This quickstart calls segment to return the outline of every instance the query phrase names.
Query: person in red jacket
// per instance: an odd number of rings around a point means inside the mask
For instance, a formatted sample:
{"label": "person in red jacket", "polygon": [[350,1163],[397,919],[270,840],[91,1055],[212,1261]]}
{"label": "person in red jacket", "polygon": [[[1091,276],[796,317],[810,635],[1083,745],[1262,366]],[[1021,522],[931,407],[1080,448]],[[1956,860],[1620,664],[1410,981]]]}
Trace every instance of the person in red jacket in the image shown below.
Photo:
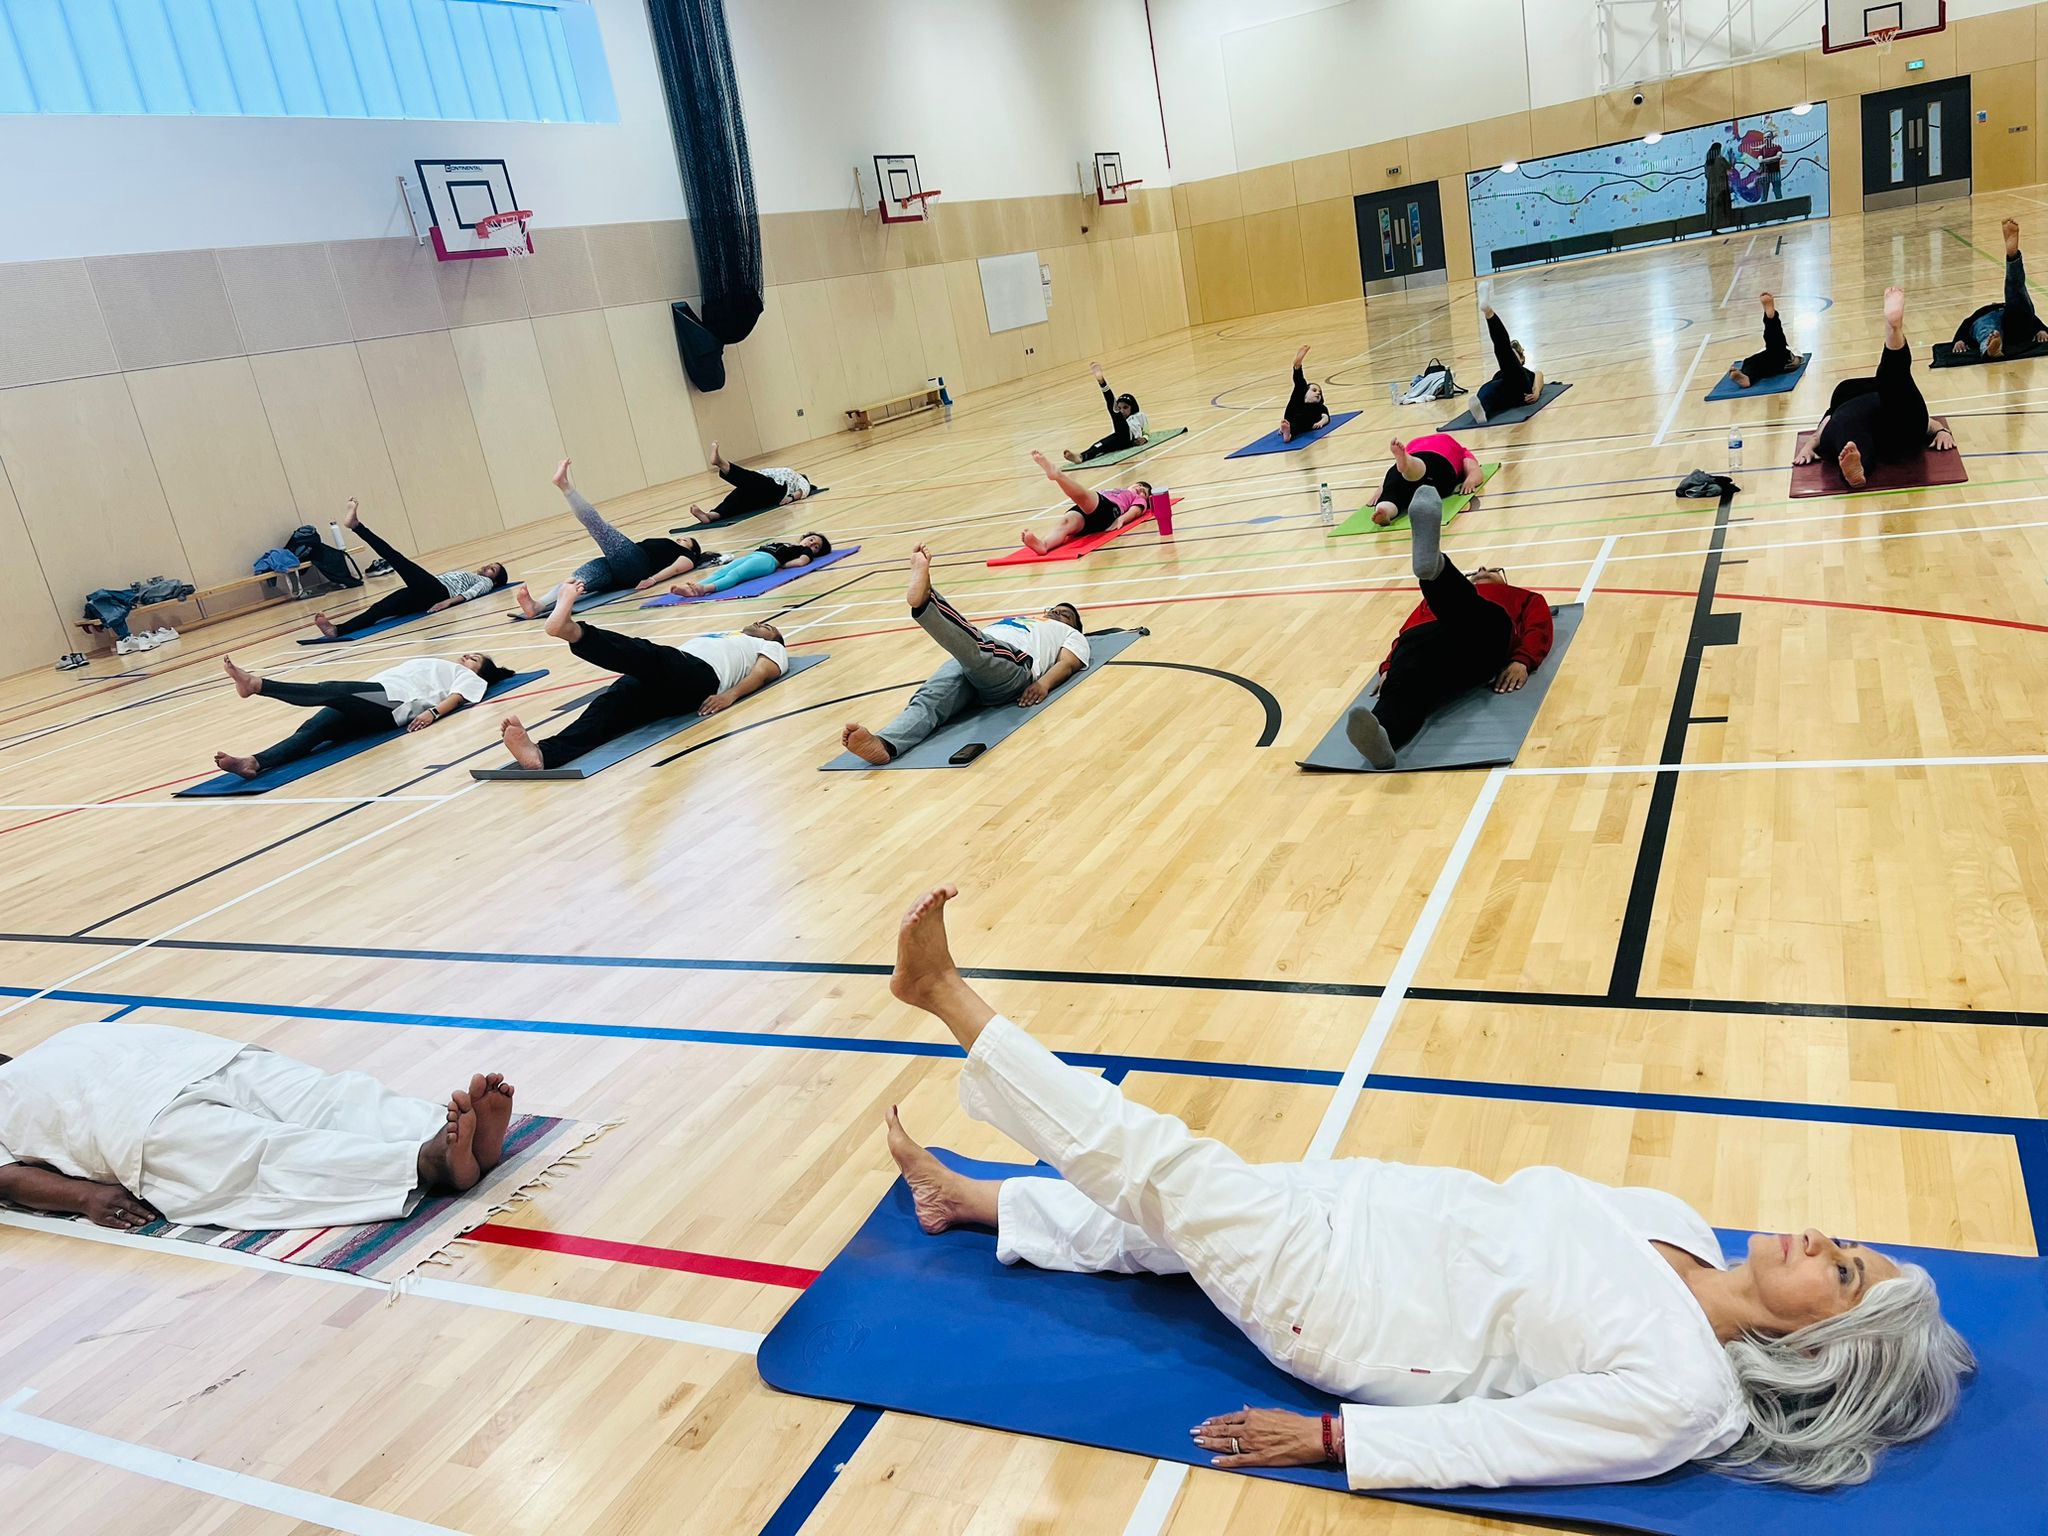
{"label": "person in red jacket", "polygon": [[1502,568],[1480,567],[1469,580],[1441,551],[1442,506],[1439,492],[1427,484],[1417,487],[1408,507],[1414,571],[1424,600],[1407,617],[1380,672],[1374,705],[1358,705],[1347,716],[1346,735],[1364,759],[1380,770],[1396,767],[1398,750],[1416,735],[1431,713],[1469,689],[1486,684],[1501,693],[1519,690],[1548,655],[1554,637],[1550,604],[1539,594],[1507,584]]}

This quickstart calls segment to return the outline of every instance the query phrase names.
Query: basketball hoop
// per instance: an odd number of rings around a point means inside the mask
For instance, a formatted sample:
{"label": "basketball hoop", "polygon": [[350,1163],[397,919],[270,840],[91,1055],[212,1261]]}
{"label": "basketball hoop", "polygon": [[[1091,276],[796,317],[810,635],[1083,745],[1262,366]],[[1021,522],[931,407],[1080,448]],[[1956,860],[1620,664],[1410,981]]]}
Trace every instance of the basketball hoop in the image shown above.
{"label": "basketball hoop", "polygon": [[912,192],[895,200],[899,212],[909,219],[920,219],[928,214],[928,205],[930,200],[940,195],[942,188]]}
{"label": "basketball hoop", "polygon": [[1872,30],[1869,34],[1870,39],[1876,46],[1880,54],[1888,54],[1900,31],[1899,27],[1881,27]]}
{"label": "basketball hoop", "polygon": [[486,248],[509,257],[522,258],[531,254],[532,247],[528,224],[533,215],[528,210],[515,210],[489,215],[477,221],[474,227],[477,236]]}

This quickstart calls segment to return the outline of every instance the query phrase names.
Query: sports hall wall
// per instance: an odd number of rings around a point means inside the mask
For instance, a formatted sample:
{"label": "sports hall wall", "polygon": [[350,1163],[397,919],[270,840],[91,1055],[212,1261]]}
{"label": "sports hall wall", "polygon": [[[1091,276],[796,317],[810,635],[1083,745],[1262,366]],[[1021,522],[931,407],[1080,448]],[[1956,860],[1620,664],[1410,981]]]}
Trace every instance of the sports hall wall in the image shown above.
{"label": "sports hall wall", "polygon": [[[6,215],[0,218],[0,660],[0,674],[46,666],[65,649],[85,591],[159,573],[207,584],[246,575],[253,557],[299,522],[325,523],[351,493],[403,547],[432,552],[560,513],[546,471],[566,452],[587,492],[600,499],[701,471],[711,438],[740,459],[838,431],[844,411],[943,374],[954,389],[981,387],[1173,330],[1187,323],[1139,0],[956,5],[949,0],[746,0],[728,7],[763,214],[767,311],[752,337],[727,353],[729,386],[713,396],[687,389],[676,358],[668,302],[694,296],[698,280],[642,0],[596,0],[620,121],[601,125],[167,117],[0,115]],[[441,264],[414,243],[393,179],[417,157],[504,157],[521,200],[540,210],[534,257]],[[917,151],[949,195],[944,219],[887,232],[853,206],[853,167],[879,152]],[[1054,269],[1055,317],[1046,327],[988,335],[976,258],[1034,248]],[[1075,193],[1075,162],[1112,147],[1157,189],[1103,211]]]}

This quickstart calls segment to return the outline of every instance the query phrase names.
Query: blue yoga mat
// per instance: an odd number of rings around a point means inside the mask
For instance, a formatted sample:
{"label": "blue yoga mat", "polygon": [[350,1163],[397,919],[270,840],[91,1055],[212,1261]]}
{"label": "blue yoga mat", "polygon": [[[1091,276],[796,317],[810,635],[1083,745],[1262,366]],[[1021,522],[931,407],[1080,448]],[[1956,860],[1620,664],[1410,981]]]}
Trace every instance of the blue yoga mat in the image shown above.
{"label": "blue yoga mat", "polygon": [[[730,711],[711,716],[691,714],[666,717],[619,736],[570,762],[554,768],[526,769],[509,762],[496,769],[470,769],[472,779],[523,781],[587,779],[657,743],[681,734],[712,719],[724,724]],[[783,674],[748,698],[758,697],[793,676],[830,658],[825,654],[791,656]],[[585,703],[602,689],[576,700],[562,715]],[[536,739],[551,733],[546,729],[535,729]],[[566,724],[565,718],[550,723],[557,726]]]}
{"label": "blue yoga mat", "polygon": [[[1753,382],[1748,389],[1738,388],[1725,372],[1705,398],[1710,402],[1789,392],[1797,386],[1811,361],[1812,353],[1800,355],[1797,366],[1788,372]],[[1730,368],[1739,366],[1744,359],[1738,358],[1731,361]]]}
{"label": "blue yoga mat", "polygon": [[1537,400],[1494,413],[1484,423],[1476,421],[1469,408],[1438,429],[1447,432],[1480,430],[1517,424],[1534,416],[1570,387],[1570,383],[1553,380],[1545,383]]}
{"label": "blue yoga mat", "polygon": [[[330,766],[407,734],[403,729],[394,729],[389,732],[359,737],[330,746],[296,762],[246,781],[235,774],[223,774],[176,792],[174,798],[258,795],[305,778]],[[487,689],[485,700],[548,676],[546,668],[516,674]]]}
{"label": "blue yoga mat", "polygon": [[[1247,1404],[1321,1414],[1333,1401],[1268,1363],[1185,1277],[1076,1275],[1002,1266],[988,1231],[956,1230],[933,1238],[919,1231],[907,1186],[899,1179],[859,1232],[779,1321],[758,1352],[761,1377],[778,1390],[1206,1466],[1187,1433],[1202,1418]],[[1871,1483],[1821,1496],[1748,1484],[1693,1467],[1635,1483],[1386,1494],[1490,1517],[1560,1520],[1677,1536],[1726,1536],[1733,1531],[1806,1528],[1819,1516],[1830,1531],[2040,1533],[2048,1489],[2042,1452],[2048,1440],[2048,1264],[2039,1260],[1886,1246],[1934,1272],[1949,1319],[1970,1339],[1982,1363],[1952,1424],[1915,1446],[1888,1455]],[[1251,1474],[1331,1489],[1345,1487],[1341,1469],[1312,1467],[1258,1470]],[[1051,1176],[1047,1169],[975,1162],[941,1151],[944,1161],[977,1177]],[[1724,1247],[1738,1253],[1747,1234],[1723,1233]]]}
{"label": "blue yoga mat", "polygon": [[[297,643],[303,646],[313,646],[351,643],[372,637],[417,621],[423,618],[441,616],[423,611],[391,618],[353,634],[330,638],[323,635],[300,639]],[[520,584],[517,579],[508,577],[506,582],[493,591],[508,591]],[[457,610],[441,610],[444,615]]]}
{"label": "blue yoga mat", "polygon": [[1227,455],[1231,459],[1296,451],[1319,441],[1362,413],[1356,411],[1334,414],[1324,426],[1290,440],[1282,440],[1278,428],[1248,445]]}
{"label": "blue yoga mat", "polygon": [[[639,595],[637,588],[617,588],[598,592],[586,592],[572,607],[571,614],[579,614]],[[512,622],[530,622],[526,615],[518,610],[516,605],[507,616]],[[538,621],[544,621],[552,609],[545,609],[538,617]],[[535,597],[537,602],[542,594]]]}
{"label": "blue yoga mat", "polygon": [[740,583],[724,591],[701,597],[684,597],[671,592],[641,604],[641,608],[654,608],[747,598],[764,594],[788,583],[830,566],[858,551],[860,546],[835,547],[830,553],[803,566],[781,568],[769,574]]}

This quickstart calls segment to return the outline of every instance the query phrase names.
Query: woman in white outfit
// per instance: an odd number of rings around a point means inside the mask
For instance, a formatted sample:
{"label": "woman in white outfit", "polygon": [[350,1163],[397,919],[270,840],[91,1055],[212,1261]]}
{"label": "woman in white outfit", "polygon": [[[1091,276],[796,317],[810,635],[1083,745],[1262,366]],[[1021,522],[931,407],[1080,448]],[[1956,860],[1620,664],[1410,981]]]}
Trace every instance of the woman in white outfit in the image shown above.
{"label": "woman in white outfit", "polygon": [[1706,1222],[1676,1198],[1650,1189],[1613,1189],[1555,1168],[1528,1168],[1499,1184],[1467,1172],[1363,1160],[1254,1166],[1173,1118],[1132,1103],[1098,1075],[1067,1066],[979,998],[953,967],[942,919],[950,886],[928,894],[903,921],[893,992],[943,1020],[970,1054],[960,1082],[963,1106],[1050,1163],[1065,1179],[972,1180],[946,1169],[890,1119],[890,1141],[929,1232],[963,1222],[996,1227],[1001,1260],[1075,1271],[1186,1273],[1274,1364],[1342,1400],[1342,1413],[1318,1417],[1249,1408],[1195,1425],[1193,1439],[1223,1467],[1344,1463],[1352,1489],[1606,1482],[1651,1477],[1693,1460],[1751,1478],[1815,1487],[1865,1480],[1882,1448],[1924,1435],[1949,1417],[1972,1355],[1944,1320],[1926,1271],[1818,1232],[1753,1238],[1745,1261],[1730,1268]]}

